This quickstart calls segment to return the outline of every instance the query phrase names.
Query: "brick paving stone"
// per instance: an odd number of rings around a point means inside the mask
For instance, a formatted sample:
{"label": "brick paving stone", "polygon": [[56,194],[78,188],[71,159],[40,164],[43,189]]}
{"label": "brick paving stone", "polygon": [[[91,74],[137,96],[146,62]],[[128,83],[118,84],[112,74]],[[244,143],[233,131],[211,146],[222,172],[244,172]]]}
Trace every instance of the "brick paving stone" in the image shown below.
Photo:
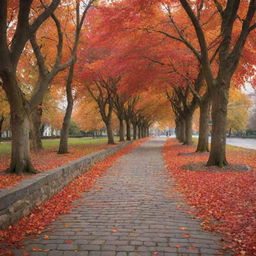
{"label": "brick paving stone", "polygon": [[[26,242],[24,249],[13,251],[15,256],[22,255],[21,251],[31,251],[29,255],[60,256],[149,256],[153,255],[164,256],[213,256],[218,251],[222,251],[219,243],[221,238],[215,234],[201,230],[199,220],[180,208],[190,209],[185,203],[183,196],[171,190],[175,184],[166,171],[161,149],[166,139],[158,138],[146,142],[122,157],[98,179],[94,188],[84,193],[75,203],[71,213],[59,216],[55,222],[50,225],[49,230],[44,232],[35,240]],[[33,247],[50,250],[46,252],[31,252]],[[184,232],[190,234],[189,238],[183,237]],[[50,239],[44,240],[43,235],[48,235]],[[72,243],[65,244],[64,240],[71,240]],[[223,250],[223,255],[232,255]],[[186,226],[186,230],[181,229]]]}

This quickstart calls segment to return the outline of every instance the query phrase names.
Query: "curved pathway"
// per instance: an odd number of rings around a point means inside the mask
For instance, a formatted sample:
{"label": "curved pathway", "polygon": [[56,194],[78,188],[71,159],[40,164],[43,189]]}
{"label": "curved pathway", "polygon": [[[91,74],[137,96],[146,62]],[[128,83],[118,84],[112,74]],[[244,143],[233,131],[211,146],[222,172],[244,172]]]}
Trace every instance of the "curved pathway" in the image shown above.
{"label": "curved pathway", "polygon": [[[50,226],[50,230],[41,235],[35,240],[29,241],[23,250],[15,250],[15,255],[22,255],[22,251],[27,250],[30,256],[74,256],[137,256],[162,255],[166,256],[219,255],[215,251],[222,251],[218,245],[220,237],[201,230],[199,221],[193,218],[184,208],[189,208],[185,206],[183,198],[171,189],[175,185],[165,170],[161,149],[165,141],[164,138],[158,138],[146,142],[118,160],[103,176],[99,178],[95,187],[82,195],[82,198],[75,202],[74,208],[70,214],[60,216],[57,221]],[[50,237],[44,240],[45,235]],[[30,251],[34,248],[38,251]]]}

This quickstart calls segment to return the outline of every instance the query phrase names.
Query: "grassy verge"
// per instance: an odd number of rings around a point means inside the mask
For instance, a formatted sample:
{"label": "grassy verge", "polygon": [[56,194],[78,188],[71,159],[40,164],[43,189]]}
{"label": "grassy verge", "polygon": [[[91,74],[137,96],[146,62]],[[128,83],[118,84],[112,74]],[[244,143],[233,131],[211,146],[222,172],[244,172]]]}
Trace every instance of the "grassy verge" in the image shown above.
{"label": "grassy verge", "polygon": [[[107,137],[95,138],[89,138],[86,137],[82,138],[70,138],[69,141],[69,145],[72,146],[79,146],[95,144],[102,143],[107,143]],[[46,149],[50,148],[52,149],[56,148],[56,151],[59,145],[59,139],[44,139],[42,140],[43,144],[43,147]],[[9,142],[1,142],[0,145],[0,156],[5,156],[11,153],[11,143]],[[117,140],[119,139],[115,138],[116,141],[119,141]]]}

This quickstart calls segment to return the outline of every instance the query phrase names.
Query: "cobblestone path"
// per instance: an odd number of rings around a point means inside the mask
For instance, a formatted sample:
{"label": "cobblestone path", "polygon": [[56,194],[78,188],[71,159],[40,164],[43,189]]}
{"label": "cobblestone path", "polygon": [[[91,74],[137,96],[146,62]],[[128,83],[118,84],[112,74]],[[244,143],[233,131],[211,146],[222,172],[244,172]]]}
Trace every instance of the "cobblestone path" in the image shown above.
{"label": "cobblestone path", "polygon": [[[50,226],[50,230],[39,236],[36,240],[28,241],[24,250],[16,250],[14,255],[22,255],[22,251],[28,251],[31,256],[109,256],[147,256],[152,255],[167,256],[218,255],[215,251],[222,251],[218,245],[220,237],[201,230],[199,221],[194,219],[192,215],[179,208],[185,204],[181,196],[175,197],[172,190],[173,182],[165,171],[161,148],[166,140],[157,138],[146,142],[118,160],[98,181],[94,188],[83,194],[82,198],[75,202],[75,207],[70,214],[60,216],[57,221]],[[32,248],[38,248],[46,251],[31,251]],[[50,239],[42,239],[47,234]]]}

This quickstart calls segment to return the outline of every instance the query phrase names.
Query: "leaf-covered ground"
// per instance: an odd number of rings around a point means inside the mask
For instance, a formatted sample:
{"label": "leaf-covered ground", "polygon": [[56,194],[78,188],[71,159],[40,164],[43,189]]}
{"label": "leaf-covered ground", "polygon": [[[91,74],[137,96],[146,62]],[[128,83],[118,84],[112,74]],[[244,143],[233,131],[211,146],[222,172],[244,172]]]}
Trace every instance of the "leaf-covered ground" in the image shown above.
{"label": "leaf-covered ground", "polygon": [[[107,142],[102,142],[98,143],[94,143],[81,145],[74,145],[69,147],[69,154],[57,154],[57,148],[53,147],[49,147],[38,152],[32,152],[31,154],[32,162],[35,168],[40,172],[44,172],[57,167],[88,154],[104,149],[110,146],[105,143]],[[22,176],[18,176],[14,174],[4,174],[3,172],[9,167],[10,157],[5,155],[0,155],[0,189],[7,188],[7,187],[16,185],[17,183],[26,178],[31,178],[31,175]]]}
{"label": "leaf-covered ground", "polygon": [[[34,208],[30,214],[22,219],[14,225],[9,226],[8,230],[0,230],[0,247],[4,248],[6,246],[14,248],[22,247],[22,240],[25,238],[31,238],[40,233],[61,214],[68,213],[72,207],[72,202],[79,198],[81,193],[88,190],[93,187],[95,183],[97,178],[102,175],[105,171],[113,165],[118,158],[132,150],[135,146],[136,147],[146,140],[147,139],[142,139],[132,143],[113,155],[96,164],[87,172],[80,176],[74,180],[67,186],[63,190],[56,194],[51,198],[47,201],[43,203],[38,207]],[[12,252],[7,249],[0,249],[0,256],[4,255],[7,256],[7,255],[12,256]]]}
{"label": "leaf-covered ground", "polygon": [[195,207],[195,212],[202,221],[202,225],[205,229],[219,232],[223,234],[224,240],[224,246],[234,251],[235,255],[239,256],[243,255],[250,256],[256,255],[256,150],[249,150],[236,147],[228,147],[228,162],[233,163],[246,164],[253,168],[253,171],[247,172],[232,172],[212,171],[193,171],[184,169],[183,166],[191,163],[206,162],[208,158],[208,154],[189,154],[185,155],[182,153],[191,153],[195,151],[195,147],[191,146],[184,146],[177,143],[174,139],[169,139],[164,148],[164,155],[167,167],[170,174],[177,182],[177,189],[185,195],[189,204]]}

